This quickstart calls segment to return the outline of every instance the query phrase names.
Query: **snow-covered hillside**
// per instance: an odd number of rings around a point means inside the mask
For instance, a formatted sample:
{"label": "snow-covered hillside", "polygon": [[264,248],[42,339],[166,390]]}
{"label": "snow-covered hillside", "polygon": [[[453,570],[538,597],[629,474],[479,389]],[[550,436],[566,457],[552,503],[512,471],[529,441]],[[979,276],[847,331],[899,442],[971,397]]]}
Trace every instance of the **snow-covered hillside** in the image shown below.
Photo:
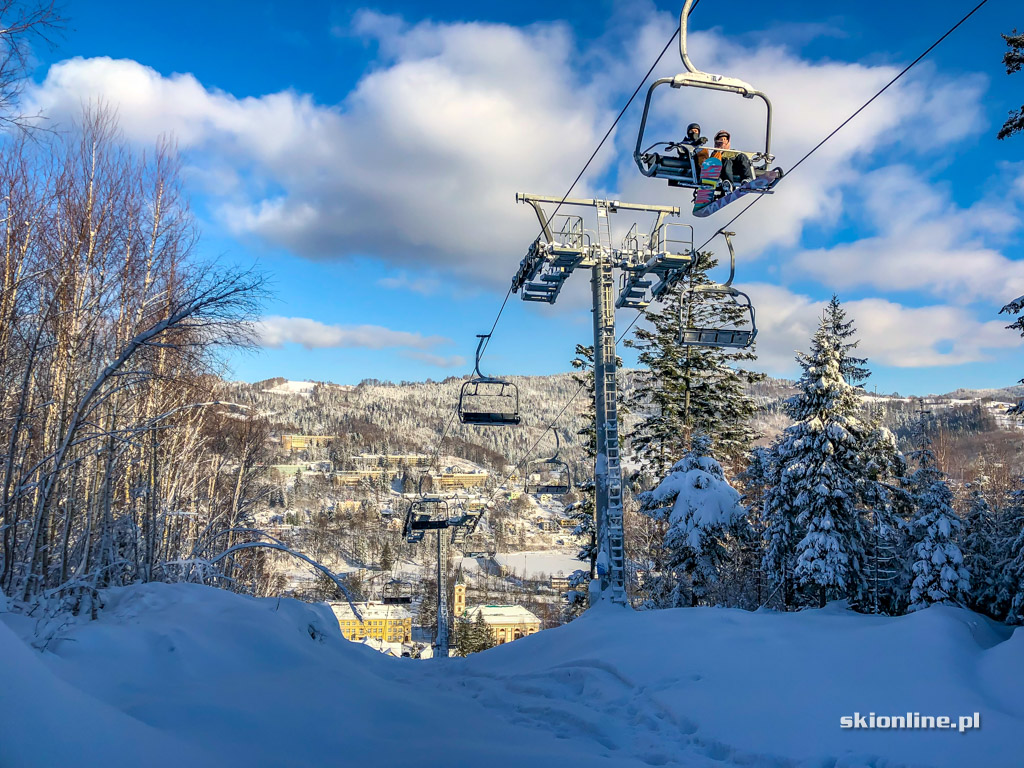
{"label": "snow-covered hillside", "polygon": [[[641,612],[603,607],[570,624],[463,659],[432,661],[395,660],[343,639],[329,609],[288,600],[250,598],[203,586],[153,584],[108,591],[99,619],[56,628],[22,616],[0,612],[0,654],[5,662],[0,697],[0,765],[9,768],[64,766],[394,766],[692,766],[1019,766],[1019,735],[1024,722],[1024,634],[960,609],[933,608],[897,619],[859,615],[835,607],[787,614],[707,608]],[[842,730],[839,718],[855,714],[980,715],[980,730]]]}

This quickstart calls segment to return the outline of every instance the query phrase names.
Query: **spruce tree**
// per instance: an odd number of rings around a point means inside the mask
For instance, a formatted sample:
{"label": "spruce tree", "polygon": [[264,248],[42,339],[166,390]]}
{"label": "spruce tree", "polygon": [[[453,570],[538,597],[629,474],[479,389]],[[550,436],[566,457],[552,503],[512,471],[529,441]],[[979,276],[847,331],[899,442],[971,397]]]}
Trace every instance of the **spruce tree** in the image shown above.
{"label": "spruce tree", "polygon": [[740,567],[746,573],[754,607],[761,607],[769,597],[765,576],[764,561],[766,553],[767,525],[764,513],[764,499],[766,491],[773,483],[773,470],[772,451],[770,447],[759,446],[754,448],[749,454],[746,468],[738,477],[744,488],[741,501],[745,508],[749,532],[748,537],[742,542]]}
{"label": "spruce tree", "polygon": [[867,425],[864,455],[865,460],[863,498],[867,513],[866,528],[865,576],[867,590],[860,607],[870,613],[894,614],[898,612],[902,597],[899,590],[901,544],[904,532],[900,522],[911,506],[910,497],[900,485],[906,474],[906,460],[897,447],[895,435],[874,416]]}
{"label": "spruce tree", "polygon": [[745,511],[741,505],[739,493],[726,482],[721,465],[710,455],[711,441],[708,436],[698,432],[692,439],[692,447],[654,490],[641,494],[641,511],[666,522],[666,530],[663,544],[665,569],[660,578],[673,580],[662,585],[661,596],[669,605],[696,604],[707,596],[711,588],[719,581],[721,570],[727,559],[727,540],[730,535],[736,536],[745,520]]}
{"label": "spruce tree", "polygon": [[1021,485],[1017,490],[1011,492],[1009,500],[1000,520],[999,533],[997,537],[997,571],[999,575],[994,603],[997,610],[1005,606],[1005,619],[1008,623],[1017,625],[1024,624],[1024,477],[1017,482]]}
{"label": "spruce tree", "polygon": [[996,515],[986,497],[988,478],[983,474],[965,486],[968,493],[966,513],[963,518],[961,546],[965,566],[970,576],[970,588],[966,603],[974,610],[1001,619],[1005,614],[1005,605],[1000,613],[998,605],[998,594],[1000,590],[1000,576],[998,566],[998,541],[999,527]]}
{"label": "spruce tree", "polygon": [[862,360],[849,354],[858,344],[847,340],[855,334],[852,321],[847,321],[837,298],[832,298],[812,339],[810,352],[798,354],[797,360],[804,372],[799,382],[800,392],[785,403],[788,415],[796,422],[786,429],[773,451],[773,483],[764,498],[767,546],[764,567],[789,591],[790,578],[816,596],[821,606],[830,597],[853,597],[863,593],[864,581],[865,532],[858,504],[863,492],[865,427],[855,414],[860,404],[860,394],[847,378],[860,381],[868,375]]}
{"label": "spruce tree", "polygon": [[908,479],[907,483],[913,499],[914,511],[908,526],[908,558],[910,587],[907,599],[909,611],[913,612],[935,604],[955,604],[963,601],[969,589],[969,578],[958,542],[962,523],[952,507],[953,495],[931,449],[931,443],[922,423],[918,449],[910,455],[917,464],[917,469]]}
{"label": "spruce tree", "polygon": [[681,321],[689,326],[725,328],[743,324],[747,314],[726,295],[692,290],[713,284],[707,273],[718,264],[709,252],[702,252],[691,269],[688,283],[675,288],[663,309],[648,314],[652,328],[639,328],[627,345],[640,349],[639,362],[645,367],[630,404],[631,411],[641,415],[630,437],[633,450],[648,480],[662,478],[675,461],[688,450],[690,436],[696,431],[711,435],[714,454],[730,464],[743,457],[756,437],[750,423],[759,408],[747,391],[748,386],[765,376],[736,366],[757,357],[754,349],[682,346],[678,341]]}

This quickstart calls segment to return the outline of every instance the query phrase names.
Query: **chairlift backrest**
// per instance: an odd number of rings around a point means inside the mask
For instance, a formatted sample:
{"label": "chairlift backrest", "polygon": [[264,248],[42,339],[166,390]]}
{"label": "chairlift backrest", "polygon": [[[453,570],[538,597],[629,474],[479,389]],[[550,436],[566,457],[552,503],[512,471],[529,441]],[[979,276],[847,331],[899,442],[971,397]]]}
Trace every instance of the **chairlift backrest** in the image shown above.
{"label": "chairlift backrest", "polygon": [[488,335],[478,335],[479,340],[476,354],[475,377],[464,383],[461,389],[458,406],[458,415],[463,424],[496,426],[507,425],[517,425],[521,423],[519,411],[519,395],[517,386],[510,382],[481,374],[479,364],[485,339],[490,339]]}
{"label": "chairlift backrest", "polygon": [[556,450],[552,457],[531,462],[526,473],[525,493],[537,495],[543,494],[560,495],[568,493],[572,486],[569,466],[566,462],[559,459],[560,443],[557,430],[552,429],[555,435],[556,443]]}

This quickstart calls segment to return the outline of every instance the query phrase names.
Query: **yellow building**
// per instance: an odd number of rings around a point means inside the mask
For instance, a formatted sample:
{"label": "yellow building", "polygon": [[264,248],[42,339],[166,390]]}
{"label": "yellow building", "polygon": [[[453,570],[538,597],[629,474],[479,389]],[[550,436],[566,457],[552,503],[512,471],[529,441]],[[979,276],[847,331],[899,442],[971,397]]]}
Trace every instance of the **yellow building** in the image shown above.
{"label": "yellow building", "polygon": [[347,640],[358,641],[367,638],[394,643],[407,643],[411,641],[412,616],[409,610],[399,605],[384,604],[380,602],[354,603],[362,618],[361,622],[355,615],[347,602],[329,603],[339,623],[342,634]]}
{"label": "yellow building", "polygon": [[303,450],[312,447],[324,447],[328,445],[337,438],[337,436],[285,435],[281,436],[283,450],[294,451]]}
{"label": "yellow building", "polygon": [[428,468],[432,462],[432,456],[424,454],[362,454],[352,457],[353,461],[365,468],[384,466],[395,470],[403,464],[411,468]]}
{"label": "yellow building", "polygon": [[371,469],[367,470],[354,470],[334,472],[331,476],[332,483],[336,486],[352,488],[362,486],[380,478],[385,475],[385,470],[381,469]]}
{"label": "yellow building", "polygon": [[476,472],[474,473],[439,473],[424,476],[424,488],[434,492],[455,489],[465,489],[484,486],[489,478],[488,472]]}
{"label": "yellow building", "polygon": [[[463,587],[461,602],[463,609],[462,618],[474,623],[481,614],[491,634],[492,641],[496,644],[503,644],[535,633],[540,630],[540,619],[520,605],[486,605],[465,609],[465,592]],[[459,588],[457,584],[455,606],[457,616],[460,603]]]}

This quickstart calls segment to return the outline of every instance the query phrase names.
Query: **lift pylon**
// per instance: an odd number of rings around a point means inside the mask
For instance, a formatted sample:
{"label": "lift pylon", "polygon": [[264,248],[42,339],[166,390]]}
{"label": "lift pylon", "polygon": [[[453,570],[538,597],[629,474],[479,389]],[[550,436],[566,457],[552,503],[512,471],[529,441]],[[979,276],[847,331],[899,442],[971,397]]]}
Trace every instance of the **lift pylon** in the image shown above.
{"label": "lift pylon", "polygon": [[[604,596],[618,603],[626,604],[623,522],[622,483],[617,411],[615,307],[642,308],[686,276],[694,260],[692,228],[671,230],[667,217],[680,215],[677,206],[642,205],[595,199],[566,199],[517,193],[516,200],[530,205],[538,216],[542,232],[531,245],[514,278],[512,287],[524,300],[554,303],[565,281],[577,267],[591,269],[594,322],[595,378],[595,404],[598,452],[595,464],[595,475],[598,542],[598,578],[591,588],[592,600]],[[628,210],[655,214],[655,222],[650,232],[640,233],[634,225],[619,246],[612,245],[610,214]],[[584,229],[581,216],[546,216],[543,206],[547,204],[590,207],[596,210],[597,226],[595,233]],[[621,270],[621,284],[616,291],[614,269]]]}

